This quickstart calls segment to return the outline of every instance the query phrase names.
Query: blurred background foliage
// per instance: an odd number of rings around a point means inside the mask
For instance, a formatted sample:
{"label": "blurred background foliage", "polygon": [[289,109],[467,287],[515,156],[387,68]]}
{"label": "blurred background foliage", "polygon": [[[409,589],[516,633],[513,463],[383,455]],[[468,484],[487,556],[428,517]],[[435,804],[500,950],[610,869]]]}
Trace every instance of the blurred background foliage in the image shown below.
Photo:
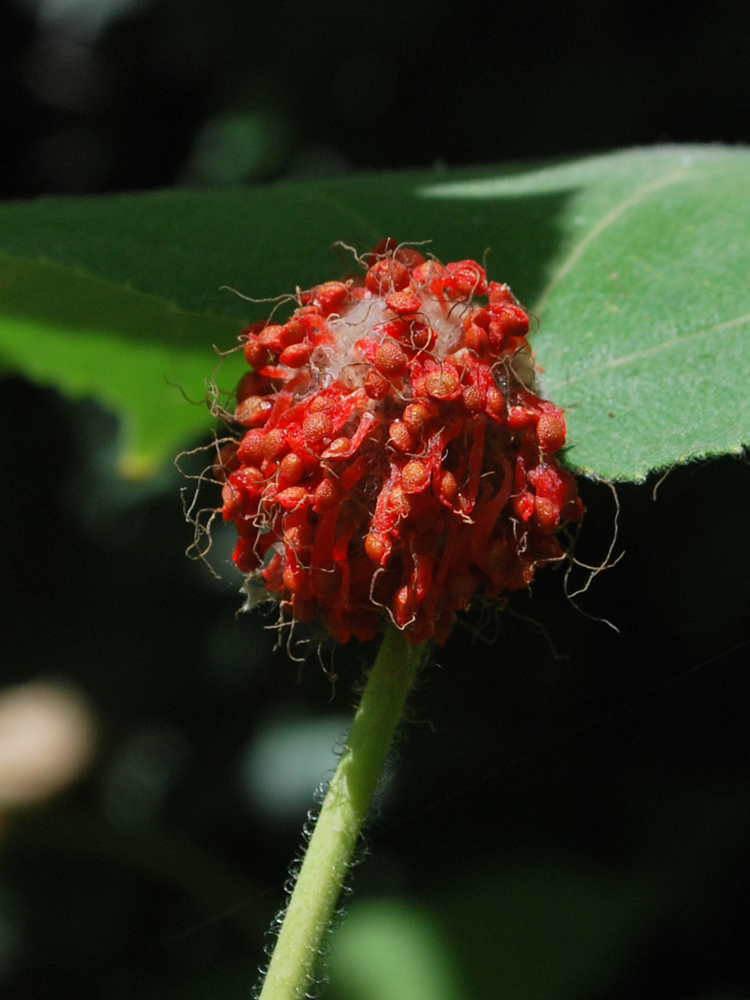
{"label": "blurred background foliage", "polygon": [[[744,932],[748,914],[748,592],[750,467],[741,458],[675,469],[661,485],[620,486],[620,562],[579,599],[585,613],[614,621],[620,633],[579,613],[564,597],[561,572],[541,574],[530,597],[516,594],[504,612],[481,607],[467,617],[425,675],[354,881],[349,920],[333,937],[331,996],[341,1000],[523,998],[738,1000],[750,997],[750,976]],[[218,580],[183,556],[191,534],[182,520],[176,472],[139,485],[114,474],[116,427],[108,413],[13,378],[0,391],[3,598],[0,623],[4,687],[50,677],[74,685],[86,696],[100,735],[94,767],[64,797],[4,816],[0,876],[0,994],[4,999],[246,997],[316,783],[331,767],[330,749],[345,727],[359,677],[373,650],[356,646],[291,664],[262,615],[236,619],[237,582],[226,562],[232,540],[216,538]],[[3,198],[136,190],[179,184],[208,187],[410,166],[461,165],[564,155],[657,141],[748,141],[750,94],[747,48],[750,8],[738,2],[689,2],[659,10],[641,1],[516,3],[487,14],[472,6],[439,12],[433,4],[251,4],[230,0],[15,0],[0,12]],[[583,482],[588,514],[577,554],[600,562],[612,536],[613,502],[606,485]]]}
{"label": "blurred background foliage", "polygon": [[5,195],[146,189],[176,183],[217,184],[296,176],[333,175],[355,169],[488,163],[668,141],[745,141],[750,93],[746,53],[750,14],[740,0],[691,0],[656,10],[643,0],[519,2],[488,11],[474,4],[442,10],[422,0],[406,4],[387,1],[359,7],[337,0],[320,5],[283,0],[273,4],[215,0],[15,0],[3,8],[0,46],[5,135],[2,182]]}

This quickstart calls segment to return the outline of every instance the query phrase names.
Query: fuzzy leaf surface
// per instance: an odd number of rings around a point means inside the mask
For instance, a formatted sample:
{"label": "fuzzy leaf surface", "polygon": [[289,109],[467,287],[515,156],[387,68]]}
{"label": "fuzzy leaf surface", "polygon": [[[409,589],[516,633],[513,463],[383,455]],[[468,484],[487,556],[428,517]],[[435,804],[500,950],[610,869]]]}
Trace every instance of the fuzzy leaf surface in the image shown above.
{"label": "fuzzy leaf surface", "polygon": [[[226,285],[256,299],[272,297],[358,271],[350,252],[330,248],[338,239],[363,252],[387,235],[406,240],[432,240],[428,249],[442,259],[481,258],[488,247],[490,277],[510,283],[518,298],[541,319],[533,340],[546,394],[568,411],[568,465],[597,477],[639,481],[651,471],[696,458],[738,451],[750,440],[750,398],[745,390],[750,372],[750,153],[719,147],[659,147],[551,164],[453,171],[404,172],[212,192],[174,191],[82,198],[54,198],[0,205],[0,369],[25,375],[75,397],[91,396],[118,414],[122,424],[122,468],[131,475],[147,475],[210,429],[214,423],[202,401],[218,360],[211,347],[232,348],[244,323],[267,315],[271,306],[250,303],[222,287]],[[218,388],[228,394],[242,366],[234,354],[217,374]]]}

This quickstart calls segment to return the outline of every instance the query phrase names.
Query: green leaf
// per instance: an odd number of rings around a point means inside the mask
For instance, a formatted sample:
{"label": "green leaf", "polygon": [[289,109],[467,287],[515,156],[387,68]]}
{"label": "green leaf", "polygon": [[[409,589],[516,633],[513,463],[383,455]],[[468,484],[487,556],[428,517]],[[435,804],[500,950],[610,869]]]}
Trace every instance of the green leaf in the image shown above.
{"label": "green leaf", "polygon": [[[267,314],[271,307],[251,304],[222,286],[256,298],[271,297],[338,276],[354,267],[350,254],[329,249],[337,239],[364,251],[387,234],[408,240],[431,240],[430,250],[443,260],[482,256],[488,246],[490,275],[509,284],[542,321],[534,342],[547,394],[567,410],[571,465],[590,474],[620,480],[641,480],[649,471],[694,458],[739,451],[749,438],[750,310],[750,153],[717,147],[663,147],[541,166],[395,173],[214,192],[173,191],[77,199],[46,199],[0,206],[0,365],[76,396],[89,395],[115,411],[123,422],[123,469],[144,475],[210,429],[213,420],[200,402],[217,363],[212,344],[231,349],[243,324]],[[235,354],[219,372],[220,389],[230,390],[242,366]]]}
{"label": "green leaf", "polygon": [[331,974],[329,989],[332,1000],[462,1000],[465,995],[458,984],[458,972],[434,920],[428,912],[394,900],[383,899],[358,903],[354,906],[345,923],[334,931],[330,958]]}
{"label": "green leaf", "polygon": [[610,878],[595,868],[567,866],[552,861],[545,865],[520,860],[514,865],[498,866],[448,894],[441,902],[442,925],[454,946],[454,957],[466,980],[468,995],[478,1000],[508,997],[517,1000],[568,1000],[603,994],[616,983],[632,958],[634,944],[659,912],[659,900],[641,881]]}
{"label": "green leaf", "polygon": [[695,458],[739,451],[750,439],[750,280],[750,154],[741,150],[680,147],[603,156],[535,171],[516,178],[435,186],[431,197],[473,199],[484,204],[489,199],[519,198],[530,192],[568,191],[559,244],[547,265],[544,285],[536,298],[527,302],[542,320],[533,345],[544,371],[544,391],[568,412],[570,463],[581,470],[603,478],[639,480],[652,470]]}
{"label": "green leaf", "polygon": [[[231,344],[237,325],[215,316],[186,311],[153,296],[47,262],[0,257],[2,312],[0,316],[0,367],[20,372],[42,384],[55,386],[73,398],[91,396],[119,415],[122,423],[121,473],[132,479],[149,476],[188,442],[205,434],[209,418],[205,400],[206,386],[220,359],[211,356],[211,343]],[[234,374],[223,388],[230,389],[238,376]],[[219,376],[225,380],[227,368]]]}

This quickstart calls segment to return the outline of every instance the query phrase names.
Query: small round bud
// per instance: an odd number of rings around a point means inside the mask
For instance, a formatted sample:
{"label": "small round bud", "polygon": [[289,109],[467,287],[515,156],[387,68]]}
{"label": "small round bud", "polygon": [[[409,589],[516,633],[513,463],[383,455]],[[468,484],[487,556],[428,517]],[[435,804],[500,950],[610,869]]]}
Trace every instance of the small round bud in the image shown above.
{"label": "small round bud", "polygon": [[445,364],[440,370],[429,373],[425,379],[425,387],[430,396],[438,400],[446,401],[456,399],[461,394],[459,374],[451,367]]}
{"label": "small round bud", "polygon": [[537,433],[540,445],[545,453],[551,454],[557,451],[564,445],[566,436],[565,425],[561,415],[544,411],[539,417],[537,424]]}
{"label": "small round bud", "polygon": [[328,443],[333,427],[331,420],[324,412],[312,413],[305,417],[302,427],[305,439],[312,448]]}
{"label": "small round bud", "polygon": [[396,342],[389,338],[382,343],[377,349],[374,362],[377,370],[388,378],[393,378],[404,374],[407,369],[407,358],[404,352]]}
{"label": "small round bud", "polygon": [[264,424],[272,409],[272,403],[268,398],[259,396],[251,396],[244,399],[236,408],[234,414],[234,420],[241,425],[247,427],[254,427]]}
{"label": "small round bud", "polygon": [[407,426],[403,421],[393,421],[390,426],[389,433],[389,441],[399,452],[407,452],[412,450],[415,446],[417,442],[415,437]]}
{"label": "small round bud", "polygon": [[405,493],[410,494],[418,493],[426,489],[430,481],[430,473],[428,468],[425,463],[419,460],[410,460],[403,468],[401,472],[401,481],[402,487]]}

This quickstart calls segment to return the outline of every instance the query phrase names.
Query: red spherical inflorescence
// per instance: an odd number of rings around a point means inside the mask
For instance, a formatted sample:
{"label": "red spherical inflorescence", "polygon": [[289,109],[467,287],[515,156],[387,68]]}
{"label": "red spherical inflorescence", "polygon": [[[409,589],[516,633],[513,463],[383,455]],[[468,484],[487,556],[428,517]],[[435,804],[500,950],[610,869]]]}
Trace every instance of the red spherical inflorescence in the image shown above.
{"label": "red spherical inflorescence", "polygon": [[298,296],[298,307],[286,322],[255,324],[240,335],[249,370],[239,383],[232,422],[242,430],[241,438],[224,446],[215,472],[223,484],[223,518],[235,524],[239,537],[233,559],[251,587],[259,582],[302,623],[319,616],[336,641],[373,638],[386,614],[416,644],[432,638],[444,643],[456,615],[481,591],[491,599],[529,584],[537,566],[563,557],[557,534],[562,525],[580,520],[583,510],[573,477],[554,458],[566,441],[563,412],[535,393],[533,361],[527,341],[530,321],[506,285],[487,281],[484,269],[471,259],[444,265],[388,240],[369,256],[364,281],[330,281]]}

